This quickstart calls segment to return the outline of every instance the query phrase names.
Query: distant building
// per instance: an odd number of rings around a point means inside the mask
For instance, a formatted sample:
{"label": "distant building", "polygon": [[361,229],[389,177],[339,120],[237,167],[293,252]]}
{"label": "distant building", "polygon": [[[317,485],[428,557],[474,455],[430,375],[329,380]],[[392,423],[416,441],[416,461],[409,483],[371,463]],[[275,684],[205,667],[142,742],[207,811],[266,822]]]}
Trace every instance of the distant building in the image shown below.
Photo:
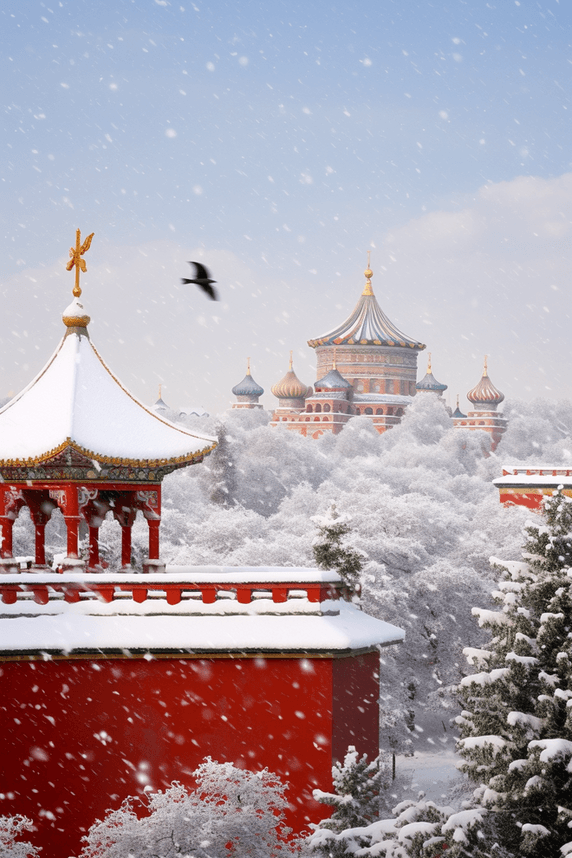
{"label": "distant building", "polygon": [[[299,389],[288,375],[271,390],[281,401],[273,416],[272,425],[285,425],[288,429],[316,438],[327,432],[338,433],[353,415],[364,415],[371,418],[378,432],[382,433],[398,422],[415,394],[418,352],[426,346],[398,330],[382,311],[374,295],[371,283],[373,273],[369,267],[365,270],[366,283],[359,300],[350,316],[340,325],[323,336],[308,341],[308,345],[316,351],[317,363],[317,380],[313,394],[303,385]],[[295,385],[291,390],[288,385],[291,381]],[[296,396],[286,395],[295,390]]]}
{"label": "distant building", "polygon": [[250,362],[250,358],[247,359],[247,373],[243,380],[232,388],[232,392],[236,397],[237,401],[232,406],[233,409],[262,409],[262,404],[259,403],[259,399],[264,393],[264,389],[256,383],[251,374]]}
{"label": "distant building", "polygon": [[482,377],[477,385],[467,393],[467,399],[474,405],[474,410],[469,411],[467,416],[453,414],[454,428],[465,428],[484,431],[491,435],[491,449],[495,450],[507,427],[507,423],[502,414],[498,412],[498,407],[505,397],[494,385],[488,375],[487,360],[485,356],[484,367]]}
{"label": "distant building", "polygon": [[518,505],[541,511],[543,498],[551,495],[560,488],[565,496],[572,497],[572,468],[564,466],[542,465],[535,466],[527,465],[511,466],[503,466],[502,476],[492,481],[499,490],[500,502],[505,505]]}

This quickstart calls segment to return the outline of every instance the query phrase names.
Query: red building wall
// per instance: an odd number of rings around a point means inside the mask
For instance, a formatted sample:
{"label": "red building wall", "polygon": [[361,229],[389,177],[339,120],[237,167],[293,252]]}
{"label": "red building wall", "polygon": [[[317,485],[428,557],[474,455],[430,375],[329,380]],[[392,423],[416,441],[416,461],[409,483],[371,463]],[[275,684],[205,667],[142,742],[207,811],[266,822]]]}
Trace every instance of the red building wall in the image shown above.
{"label": "red building wall", "polygon": [[84,658],[39,661],[7,660],[0,665],[2,689],[0,715],[3,743],[0,814],[22,813],[32,818],[39,829],[29,838],[43,849],[42,858],[63,858],[80,852],[82,834],[109,808],[117,808],[125,796],[142,794],[146,785],[159,790],[175,779],[191,784],[190,772],[208,755],[220,762],[228,761],[255,770],[267,767],[292,784],[289,795],[292,806],[289,822],[297,832],[327,814],[324,807],[313,802],[312,791],[316,786],[326,790],[331,782],[332,755],[342,758],[349,743],[373,757],[378,753],[378,656],[376,652],[355,657],[343,658]]}

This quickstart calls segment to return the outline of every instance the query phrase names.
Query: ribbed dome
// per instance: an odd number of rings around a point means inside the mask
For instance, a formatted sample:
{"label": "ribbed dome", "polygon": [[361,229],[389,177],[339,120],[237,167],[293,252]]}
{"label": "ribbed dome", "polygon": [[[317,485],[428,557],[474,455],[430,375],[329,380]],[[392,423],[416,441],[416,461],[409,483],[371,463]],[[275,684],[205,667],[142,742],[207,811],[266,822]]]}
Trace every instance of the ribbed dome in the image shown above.
{"label": "ribbed dome", "polygon": [[316,391],[331,390],[350,389],[352,386],[341,374],[337,369],[332,369],[321,379],[317,381],[314,386]]}
{"label": "ribbed dome", "polygon": [[425,345],[411,339],[396,328],[379,307],[371,286],[372,271],[368,268],[365,272],[366,280],[366,285],[362,294],[350,317],[341,325],[321,337],[307,341],[308,345],[313,348],[325,345],[358,345],[399,346],[420,350],[424,349]]}
{"label": "ribbed dome", "polygon": [[487,363],[486,357],[482,377],[478,384],[471,390],[467,394],[467,399],[472,403],[476,405],[488,405],[495,406],[501,403],[505,399],[504,394],[496,388],[488,376]]}
{"label": "ribbed dome", "polygon": [[252,377],[249,370],[243,380],[232,388],[232,393],[236,396],[256,396],[258,397],[264,394],[264,389],[259,385],[255,381]]}
{"label": "ribbed dome", "polygon": [[303,399],[312,392],[312,387],[304,384],[300,381],[293,370],[292,359],[291,357],[288,371],[281,381],[274,385],[271,389],[273,395],[280,399]]}
{"label": "ribbed dome", "polygon": [[428,366],[426,375],[416,384],[416,390],[421,391],[438,392],[442,392],[448,388],[448,386],[438,382],[432,374],[431,360],[431,356],[429,353],[428,360]]}

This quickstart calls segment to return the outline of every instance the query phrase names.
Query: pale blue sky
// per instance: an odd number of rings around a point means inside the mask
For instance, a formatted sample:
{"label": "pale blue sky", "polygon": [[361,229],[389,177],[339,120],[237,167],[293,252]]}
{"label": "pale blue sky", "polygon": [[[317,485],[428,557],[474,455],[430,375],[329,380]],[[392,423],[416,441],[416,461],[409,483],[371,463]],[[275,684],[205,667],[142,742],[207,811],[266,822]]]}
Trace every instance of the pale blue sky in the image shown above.
{"label": "pale blue sky", "polygon": [[[97,234],[87,259],[85,303],[100,327],[91,334],[108,361],[141,398],[152,402],[160,379],[173,406],[195,403],[216,411],[224,408],[250,354],[255,377],[267,389],[284,374],[290,347],[303,381],[314,381],[314,357],[304,343],[348,316],[361,290],[367,249],[373,246],[374,289],[386,313],[408,334],[429,344],[437,377],[462,394],[477,382],[484,352],[489,352],[492,379],[510,396],[572,395],[569,360],[572,187],[564,176],[571,171],[571,6],[556,0],[417,2],[379,0],[345,3],[111,1],[44,2],[5,0],[1,12],[2,167],[2,292],[5,312],[0,323],[0,396],[16,391],[47,358],[60,333],[59,315],[72,285],[57,275],[77,228]],[[216,306],[176,285],[189,259],[200,254],[219,282],[223,302]],[[22,336],[22,321],[37,353],[31,361]]]}

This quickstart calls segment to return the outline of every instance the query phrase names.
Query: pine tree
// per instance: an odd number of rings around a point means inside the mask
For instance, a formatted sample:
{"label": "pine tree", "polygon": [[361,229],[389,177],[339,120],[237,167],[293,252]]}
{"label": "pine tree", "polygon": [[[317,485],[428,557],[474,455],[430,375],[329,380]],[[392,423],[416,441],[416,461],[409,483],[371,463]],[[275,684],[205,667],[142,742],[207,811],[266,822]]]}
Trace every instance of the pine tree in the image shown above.
{"label": "pine tree", "polygon": [[217,505],[228,507],[232,505],[236,488],[236,481],[235,468],[231,450],[231,440],[228,435],[226,427],[222,422],[217,427],[217,446],[208,459],[206,467],[208,468],[210,485],[210,500]]}
{"label": "pine tree", "polygon": [[337,858],[349,854],[344,841],[335,841],[331,836],[346,830],[366,826],[378,818],[380,807],[380,794],[382,787],[383,768],[379,757],[369,763],[366,753],[360,758],[355,746],[349,746],[342,764],[335,764],[332,768],[333,794],[314,789],[314,798],[321,803],[335,808],[331,816],[318,824],[316,833],[312,839],[314,848],[321,852],[329,858]]}
{"label": "pine tree", "polygon": [[469,660],[485,668],[461,681],[461,693],[464,710],[457,720],[461,730],[460,751],[464,759],[462,768],[479,787],[475,794],[480,804],[492,813],[495,839],[508,855],[542,857],[572,853],[572,636],[572,502],[559,491],[545,501],[544,520],[528,526],[523,562],[503,563],[504,578],[494,596],[502,608],[498,612],[473,609],[492,636],[488,650],[466,650]]}
{"label": "pine tree", "polygon": [[348,545],[346,538],[351,532],[350,517],[339,513],[333,501],[325,516],[317,516],[312,518],[317,527],[318,533],[314,541],[313,548],[314,559],[319,568],[336,571],[341,577],[351,594],[360,592],[360,574],[362,570],[365,556],[362,552]]}

